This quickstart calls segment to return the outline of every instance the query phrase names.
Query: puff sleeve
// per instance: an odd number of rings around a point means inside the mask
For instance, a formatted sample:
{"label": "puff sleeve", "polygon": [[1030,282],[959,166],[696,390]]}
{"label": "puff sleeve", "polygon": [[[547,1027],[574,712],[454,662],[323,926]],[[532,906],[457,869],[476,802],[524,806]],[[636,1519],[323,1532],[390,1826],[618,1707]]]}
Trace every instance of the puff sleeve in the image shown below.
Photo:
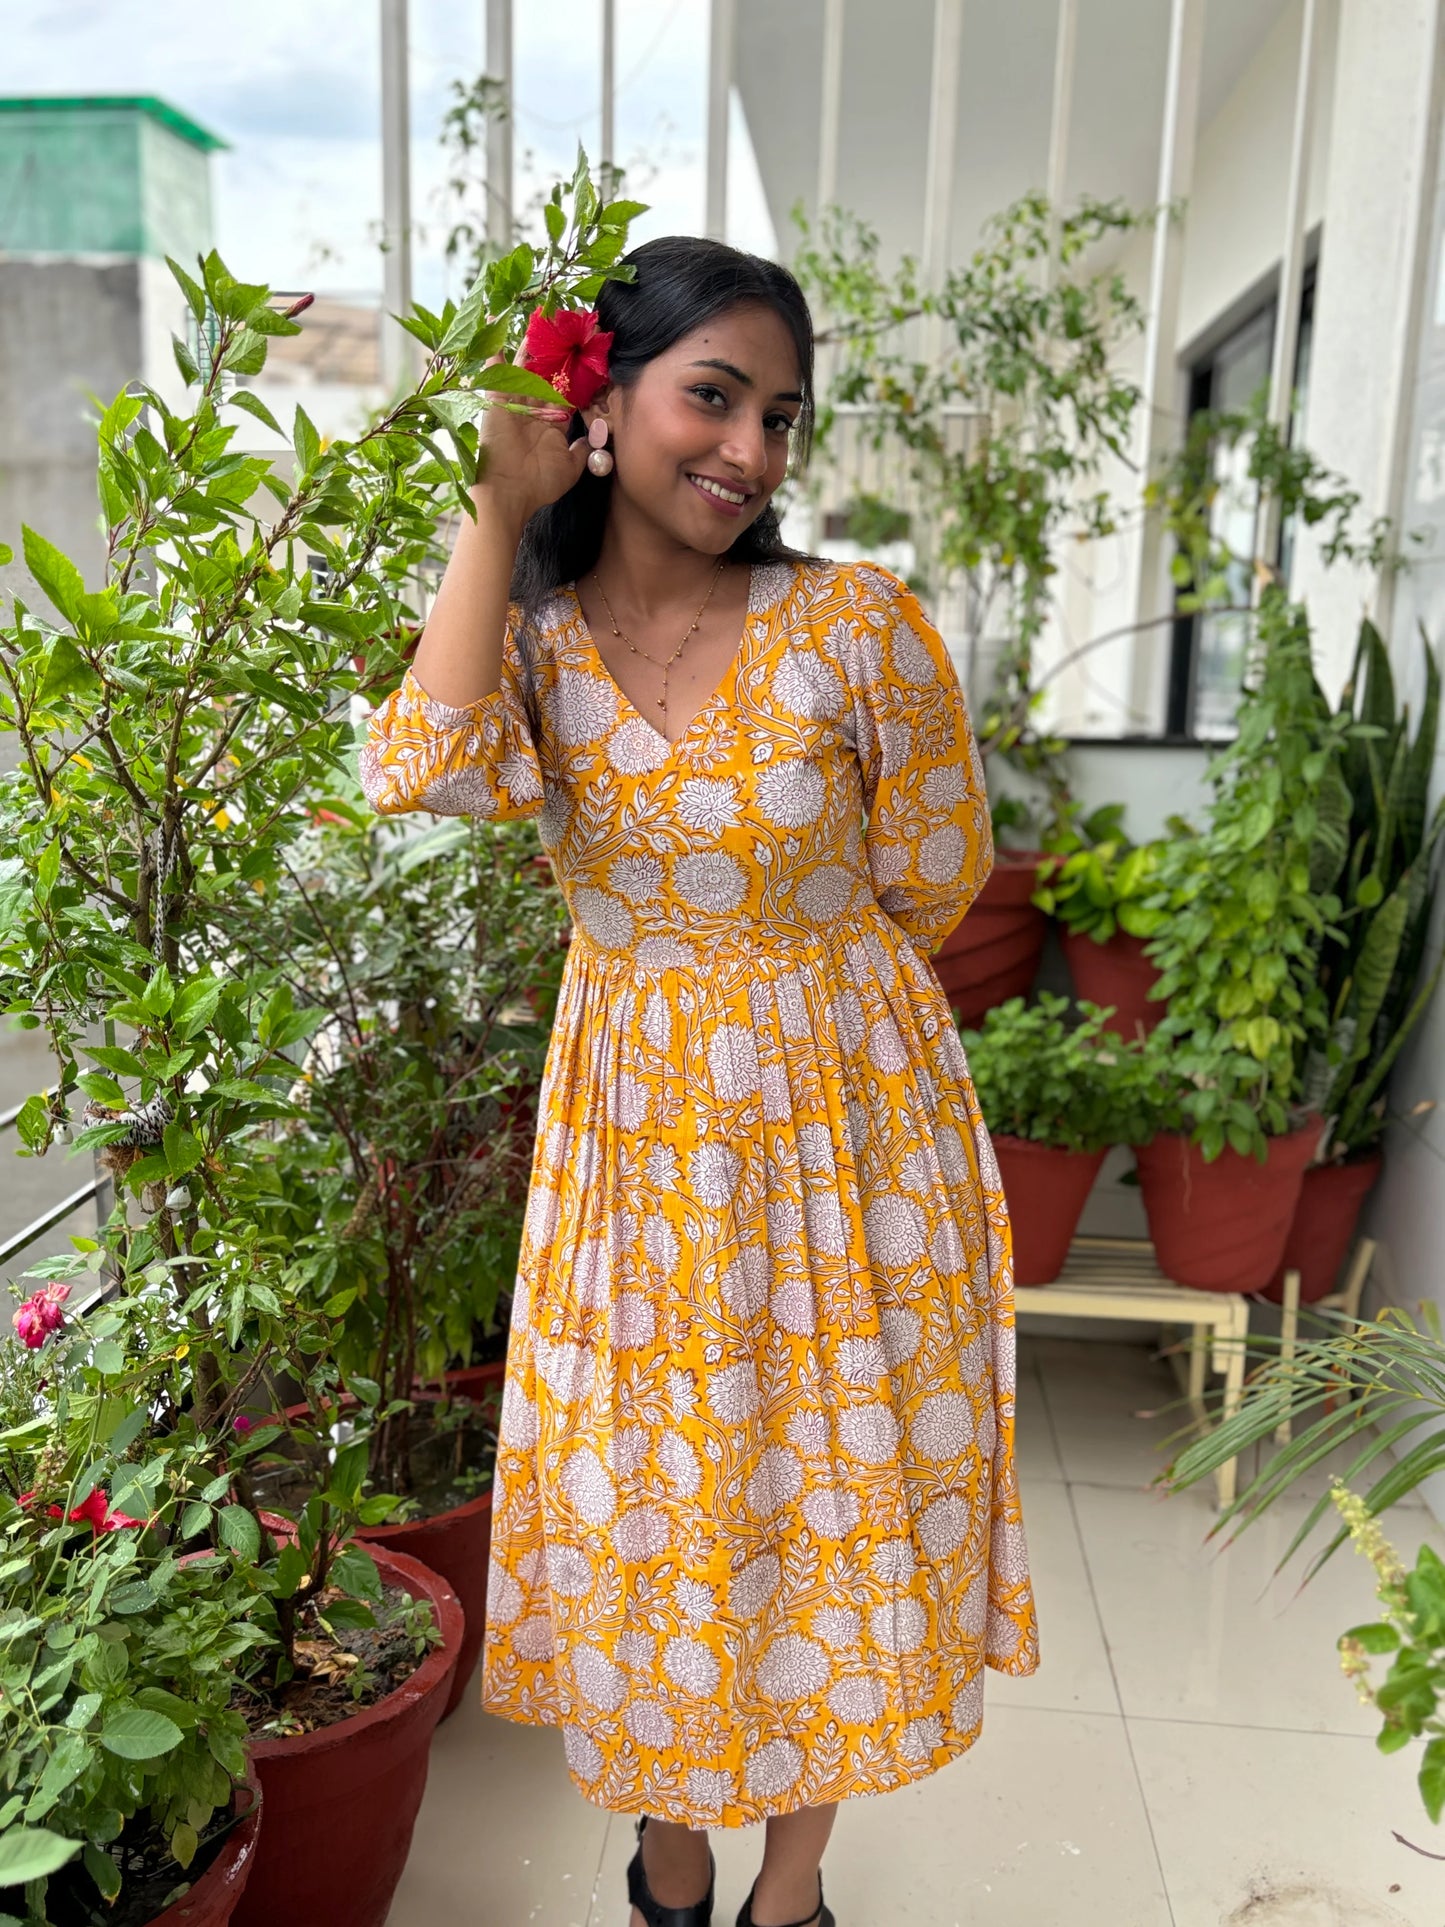
{"label": "puff sleeve", "polygon": [[373,807],[383,815],[422,810],[443,814],[502,819],[535,816],[543,804],[543,784],[534,732],[523,695],[524,671],[517,643],[515,620],[508,621],[499,691],[462,708],[432,700],[408,667],[399,688],[374,711],[358,762],[363,790]]}
{"label": "puff sleeve", "polygon": [[994,860],[991,821],[979,754],[956,670],[944,644],[911,591],[888,572],[869,564],[851,569],[850,668],[853,737],[863,776],[867,861],[879,903],[917,950],[929,956],[960,920],[989,875]]}

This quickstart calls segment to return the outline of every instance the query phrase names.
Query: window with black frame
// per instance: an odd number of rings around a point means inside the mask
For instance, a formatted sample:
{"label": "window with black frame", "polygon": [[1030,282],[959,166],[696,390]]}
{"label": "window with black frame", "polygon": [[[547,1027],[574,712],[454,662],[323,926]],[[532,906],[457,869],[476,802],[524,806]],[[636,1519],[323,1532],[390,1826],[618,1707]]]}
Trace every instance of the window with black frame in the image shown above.
{"label": "window with black frame", "polygon": [[[1232,447],[1218,446],[1213,457],[1219,486],[1211,516],[1214,533],[1238,561],[1232,567],[1227,608],[1177,615],[1173,630],[1165,734],[1209,741],[1232,737],[1248,642],[1252,585],[1247,558],[1254,555],[1260,503],[1258,489],[1248,476],[1249,444],[1243,440]],[[1259,307],[1189,367],[1189,419],[1206,412],[1233,413],[1247,409],[1269,386],[1278,297]],[[1314,273],[1311,269],[1303,285],[1294,378],[1294,423],[1304,417],[1313,326]],[[1275,560],[1287,580],[1293,545],[1293,522],[1283,525]]]}

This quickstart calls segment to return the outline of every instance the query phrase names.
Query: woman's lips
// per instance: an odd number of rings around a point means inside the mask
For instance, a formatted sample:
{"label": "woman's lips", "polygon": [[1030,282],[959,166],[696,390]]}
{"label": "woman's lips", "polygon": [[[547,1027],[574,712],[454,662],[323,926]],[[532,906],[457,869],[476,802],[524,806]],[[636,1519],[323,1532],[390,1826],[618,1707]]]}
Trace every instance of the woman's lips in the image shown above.
{"label": "woman's lips", "polygon": [[[704,480],[689,473],[687,479],[697,493],[715,509],[722,514],[734,518],[739,517],[747,507],[749,498],[745,497],[744,501],[730,501],[715,493],[708,487],[704,485]],[[737,489],[734,494],[742,494],[745,492]]]}

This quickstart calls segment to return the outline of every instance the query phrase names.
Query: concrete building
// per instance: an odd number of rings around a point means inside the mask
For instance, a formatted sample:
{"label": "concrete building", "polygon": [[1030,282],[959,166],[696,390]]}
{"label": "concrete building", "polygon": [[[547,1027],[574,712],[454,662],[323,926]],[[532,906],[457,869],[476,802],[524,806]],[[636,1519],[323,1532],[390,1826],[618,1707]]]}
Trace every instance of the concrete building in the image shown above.
{"label": "concrete building", "polygon": [[169,338],[186,327],[187,305],[164,262],[167,254],[188,265],[212,244],[209,157],[223,142],[158,98],[0,98],[0,537],[19,553],[22,522],[42,531],[90,574],[103,559],[96,492],[92,395],[106,404],[127,382],[140,377],[168,395],[181,389]]}

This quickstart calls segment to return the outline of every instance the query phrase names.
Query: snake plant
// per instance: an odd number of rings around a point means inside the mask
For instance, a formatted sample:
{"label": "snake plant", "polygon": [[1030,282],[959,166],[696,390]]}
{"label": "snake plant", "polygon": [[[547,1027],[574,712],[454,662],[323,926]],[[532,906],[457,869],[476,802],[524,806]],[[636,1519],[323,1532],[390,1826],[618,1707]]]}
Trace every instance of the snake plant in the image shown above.
{"label": "snake plant", "polygon": [[1412,737],[1409,710],[1398,706],[1388,652],[1375,627],[1366,620],[1361,627],[1353,671],[1338,710],[1352,722],[1337,765],[1336,810],[1348,800],[1348,857],[1337,888],[1343,908],[1321,954],[1321,980],[1331,1004],[1328,1044],[1309,1069],[1307,1094],[1333,1123],[1330,1153],[1335,1160],[1369,1151],[1383,1134],[1385,1080],[1441,978],[1440,962],[1421,983],[1439,856],[1445,844],[1445,800],[1428,816],[1427,797],[1438,732],[1441,682],[1435,654],[1422,632],[1426,686],[1419,724]]}

